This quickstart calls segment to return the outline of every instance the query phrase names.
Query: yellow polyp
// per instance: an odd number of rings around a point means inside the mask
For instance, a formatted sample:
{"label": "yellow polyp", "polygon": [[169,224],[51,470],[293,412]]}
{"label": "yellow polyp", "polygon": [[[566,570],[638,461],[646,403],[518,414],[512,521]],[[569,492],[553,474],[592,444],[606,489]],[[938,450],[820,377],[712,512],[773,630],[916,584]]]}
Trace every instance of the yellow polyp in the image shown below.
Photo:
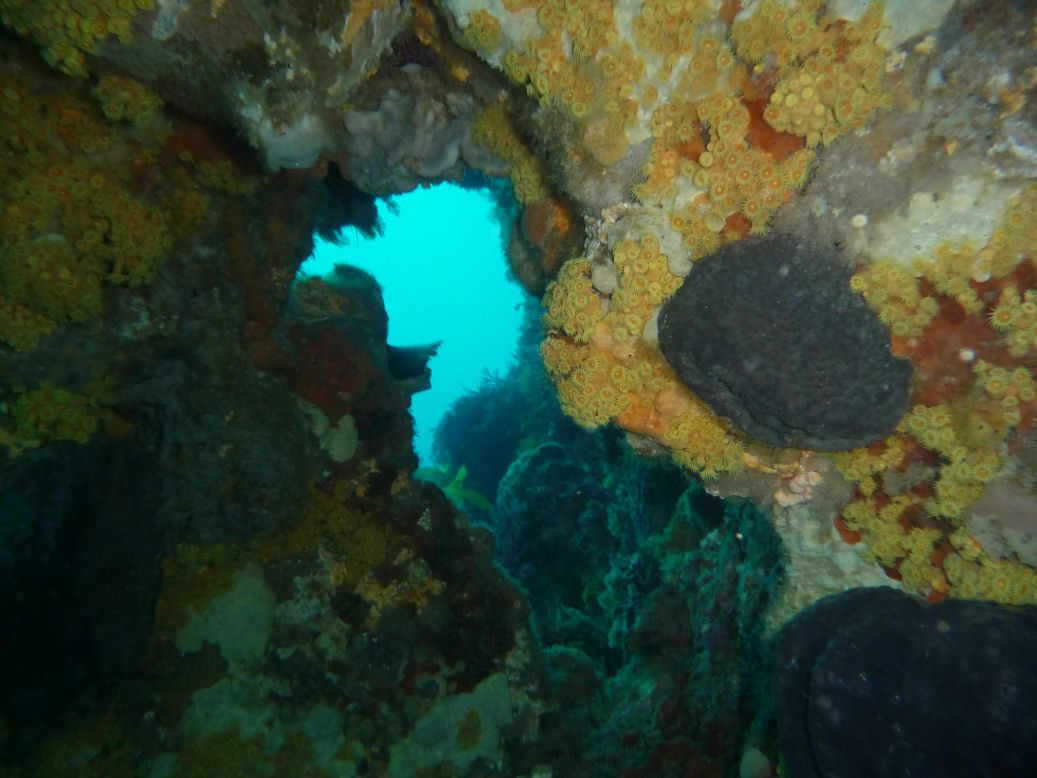
{"label": "yellow polyp", "polygon": [[849,480],[859,484],[868,479],[874,482],[873,476],[899,466],[904,457],[905,439],[898,435],[891,435],[884,440],[880,451],[876,452],[871,448],[861,448],[843,452],[835,452],[832,456],[834,462],[841,473]]}
{"label": "yellow polyp", "polygon": [[20,34],[33,39],[47,62],[73,76],[84,77],[89,74],[83,54],[93,52],[98,40],[117,38],[121,44],[132,40],[131,22],[139,9],[140,3],[108,0],[86,0],[70,3],[65,0],[42,0],[28,4],[14,0],[1,0],[0,10],[6,25]]}
{"label": "yellow polyp", "polygon": [[1005,277],[1013,271],[1023,257],[1034,255],[1032,246],[1037,245],[1037,185],[1031,185],[1018,194],[1009,199],[1000,227],[994,233],[983,250],[979,252],[979,265],[994,277]]}
{"label": "yellow polyp", "polygon": [[17,352],[26,352],[35,348],[40,338],[52,332],[57,326],[56,322],[42,314],[34,311],[24,305],[8,301],[0,294],[0,341],[4,342]]}
{"label": "yellow polyp", "polygon": [[101,77],[91,90],[108,119],[114,121],[126,120],[136,124],[147,122],[155,116],[162,105],[161,99],[152,91],[142,84],[124,76],[106,75]]}
{"label": "yellow polyp", "polygon": [[1007,331],[1011,329],[1013,324],[1019,319],[1020,313],[1017,306],[999,304],[990,314],[988,318],[991,325],[996,329],[1000,331]]}
{"label": "yellow polyp", "polygon": [[20,303],[56,322],[82,322],[99,314],[101,309],[101,273],[77,255],[72,246],[61,237],[49,237],[21,243],[0,254],[0,275],[3,279],[5,294],[11,302]]}
{"label": "yellow polyp", "polygon": [[465,38],[472,47],[482,52],[492,52],[497,50],[500,45],[501,28],[499,20],[487,10],[480,9],[473,12],[470,17],[470,23],[463,31]]}
{"label": "yellow polyp", "polygon": [[511,165],[510,175],[514,189],[516,199],[521,203],[528,204],[542,199],[548,195],[548,189],[545,183],[539,159],[527,148],[515,129],[502,103],[494,103],[486,107],[472,123],[472,131],[474,139],[490,148],[493,153]]}
{"label": "yellow polyp", "polygon": [[868,266],[858,271],[851,280],[851,287],[861,292],[865,298],[880,317],[899,337],[914,337],[919,336],[940,308],[934,299],[921,296],[916,278],[903,272],[895,265],[886,260]]}
{"label": "yellow polyp", "polygon": [[601,299],[591,283],[591,261],[587,259],[575,259],[565,263],[565,272],[549,285],[544,298],[544,305],[547,311],[544,320],[548,327],[562,331],[578,342],[589,342],[595,327],[604,317],[601,308]]}
{"label": "yellow polyp", "polygon": [[98,429],[102,420],[107,414],[103,407],[104,402],[109,402],[110,388],[107,383],[95,382],[87,385],[81,393],[44,383],[31,390],[19,387],[16,391],[16,398],[11,405],[9,413],[15,427],[9,432],[14,440],[37,445],[41,442],[53,440],[67,440],[84,444]]}

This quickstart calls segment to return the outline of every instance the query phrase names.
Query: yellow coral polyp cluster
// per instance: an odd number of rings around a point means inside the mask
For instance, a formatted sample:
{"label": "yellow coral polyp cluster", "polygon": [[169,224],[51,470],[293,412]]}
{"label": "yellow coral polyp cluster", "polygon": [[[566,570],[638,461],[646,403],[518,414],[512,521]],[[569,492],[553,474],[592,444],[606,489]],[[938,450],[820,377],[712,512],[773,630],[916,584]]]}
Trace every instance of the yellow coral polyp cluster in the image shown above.
{"label": "yellow coral polyp cluster", "polygon": [[[771,141],[757,130],[750,141],[746,92],[758,89],[750,84],[744,65],[752,65],[758,74],[776,75],[777,86],[764,119],[777,129],[798,133],[809,146],[859,126],[889,99],[882,89],[882,51],[874,41],[882,26],[882,5],[874,3],[856,23],[818,17],[822,2],[805,2],[795,6],[767,1],[730,27],[727,37],[714,4],[705,0],[648,0],[620,30],[611,3],[602,1],[516,0],[503,6],[513,14],[535,9],[541,36],[527,36],[522,44],[506,47],[499,60],[507,75],[546,105],[555,105],[576,122],[587,157],[602,166],[615,165],[626,156],[630,142],[649,129],[654,139],[641,181],[632,190],[639,201],[668,207],[675,226],[696,257],[718,247],[721,230],[759,234],[766,230],[770,215],[804,182],[813,158],[809,151],[765,146]],[[695,192],[696,186],[706,198],[676,197]]]}
{"label": "yellow coral polyp cluster", "polygon": [[543,344],[542,355],[549,370],[558,380],[558,394],[563,410],[582,426],[592,428],[608,423],[624,411],[643,384],[643,377],[622,363],[607,351],[595,349],[582,349],[560,340],[548,340]]}
{"label": "yellow coral polyp cluster", "polygon": [[883,26],[884,9],[881,3],[871,4],[858,21],[839,24],[816,17],[820,4],[804,4],[795,9],[770,0],[760,5],[752,16],[734,25],[732,36],[738,55],[760,73],[769,66],[772,57],[781,75],[763,117],[774,129],[802,136],[809,147],[826,144],[845,132],[863,126],[877,110],[891,106],[890,96],[883,89],[883,51],[875,41]]}
{"label": "yellow coral polyp cluster", "polygon": [[1011,369],[991,365],[980,359],[976,364],[977,384],[991,400],[998,404],[1000,420],[1007,427],[1017,426],[1022,421],[1021,410],[1022,406],[1029,405],[1037,401],[1037,387],[1029,370],[1022,366]]}
{"label": "yellow coral polyp cluster", "polygon": [[[748,222],[751,234],[764,233],[771,214],[805,181],[813,156],[811,152],[799,149],[779,161],[766,150],[751,145],[748,139],[750,116],[746,105],[730,92],[730,85],[739,83],[745,76],[733,62],[728,49],[716,38],[704,37],[697,41],[697,49],[681,79],[679,94],[698,97],[689,102],[685,96],[662,104],[652,113],[651,131],[656,139],[645,167],[645,181],[634,187],[634,194],[643,202],[672,203],[677,193],[700,189],[708,196],[685,202],[671,211],[675,228],[684,235],[686,243],[696,255],[713,250],[719,241],[708,233],[719,234],[731,216],[740,215]],[[709,136],[703,147],[699,138]]]}
{"label": "yellow coral polyp cluster", "polygon": [[892,334],[900,338],[919,337],[925,328],[939,312],[939,303],[935,298],[922,295],[916,278],[891,262],[880,261],[861,268],[851,279],[851,288],[864,296],[869,305],[877,312],[881,320],[890,330]]}
{"label": "yellow coral polyp cluster", "polygon": [[544,321],[547,326],[564,333],[578,343],[589,343],[598,323],[604,320],[602,296],[594,289],[591,279],[591,260],[584,258],[568,260],[563,266],[556,280],[552,281],[545,294],[543,303],[546,310]]}
{"label": "yellow coral polyp cluster", "polygon": [[1002,278],[1008,276],[1025,256],[1033,257],[1037,243],[1037,183],[1009,199],[1000,227],[993,234],[984,249],[980,251],[978,256],[980,273],[987,274],[995,278]]}
{"label": "yellow coral polyp cluster", "polygon": [[[973,362],[971,383],[965,374],[951,398],[936,404],[915,404],[881,452],[872,447],[834,456],[841,471],[858,486],[858,498],[841,512],[845,528],[858,532],[876,559],[899,575],[907,587],[916,591],[966,597],[982,597],[1017,603],[1037,601],[1035,571],[1014,559],[992,559],[967,533],[964,522],[989,483],[1002,477],[1015,429],[1032,422],[1037,396],[1037,384],[1029,367],[1022,365],[1000,365],[981,357],[985,351],[968,355]],[[935,295],[954,299],[974,322],[983,316],[998,335],[1001,343],[976,345],[1002,360],[1006,352],[1017,360],[1031,357],[1037,320],[1037,300],[1034,290],[1003,283],[995,301],[979,292],[988,279],[1008,277],[1025,260],[1033,259],[1036,188],[1032,187],[1010,201],[999,229],[981,251],[970,243],[937,245],[933,258],[915,260],[912,274],[884,261],[859,270],[852,281],[895,335],[917,337],[923,327],[938,326],[942,312]],[[915,445],[923,454],[914,453],[932,469],[929,476],[914,475],[915,488],[900,494],[882,493],[887,470],[895,480],[913,472],[893,456],[882,462],[893,450],[906,451]],[[924,276],[934,291],[934,297],[922,297],[916,275]],[[918,340],[918,348],[925,350],[925,340]]]}
{"label": "yellow coral polyp cluster", "polygon": [[929,406],[919,404],[914,406],[902,423],[902,428],[923,446],[933,451],[948,454],[954,451],[957,445],[957,434],[954,429],[953,418],[949,408],[943,405]]}
{"label": "yellow coral polyp cluster", "polygon": [[764,0],[750,16],[738,20],[732,27],[731,38],[740,59],[756,67],[760,73],[765,69],[763,63],[769,56],[774,58],[776,67],[782,69],[829,44],[825,40],[817,24],[816,16],[824,2],[802,2],[797,9],[776,0]]}
{"label": "yellow coral polyp cluster", "polygon": [[34,311],[26,305],[12,302],[0,295],[0,339],[17,352],[32,351],[41,337],[50,333],[57,327],[57,323],[43,314]]}
{"label": "yellow coral polyp cluster", "polygon": [[809,147],[822,143],[827,144],[843,133],[863,126],[877,110],[891,108],[891,97],[882,90],[882,50],[875,44],[861,44],[855,51],[869,51],[869,55],[852,62],[827,62],[818,57],[808,59],[798,73],[780,81],[763,116],[775,129],[793,133],[804,137]]}
{"label": "yellow coral polyp cluster", "polygon": [[[21,352],[34,348],[40,337],[61,325],[86,321],[100,314],[102,282],[140,286],[152,280],[171,249],[175,235],[192,228],[207,210],[207,198],[221,176],[229,189],[249,183],[221,166],[228,164],[225,156],[213,154],[211,160],[190,169],[175,159],[164,162],[162,146],[176,129],[151,91],[129,79],[112,75],[100,78],[93,89],[76,80],[37,75],[42,66],[14,52],[0,64],[0,177],[6,184],[0,191],[0,341]],[[134,143],[124,142],[132,132]],[[215,168],[207,177],[206,166]]]}
{"label": "yellow coral polyp cluster", "polygon": [[116,75],[106,75],[101,77],[91,90],[105,115],[110,121],[129,121],[135,124],[143,124],[153,119],[163,104],[162,100],[149,88],[133,79]]}
{"label": "yellow coral polyp cluster", "polygon": [[619,283],[610,300],[609,311],[603,320],[611,329],[611,338],[618,343],[625,343],[632,338],[641,338],[645,325],[657,308],[679,288],[681,279],[669,271],[667,257],[659,252],[658,240],[653,236],[644,236],[641,241],[623,241],[617,244],[613,253],[615,268],[618,274]]}
{"label": "yellow coral polyp cluster", "polygon": [[1021,297],[1016,287],[1009,287],[1003,290],[988,318],[991,325],[1001,333],[1013,356],[1020,357],[1037,348],[1037,290],[1026,290]]}
{"label": "yellow coral polyp cluster", "polygon": [[[691,106],[669,103],[653,113],[653,133],[659,138],[653,146],[645,168],[646,180],[633,189],[641,201],[668,200],[690,185],[705,191],[705,196],[696,198],[671,212],[671,225],[685,237],[685,242],[696,257],[713,249],[720,243],[716,235],[732,215],[739,214],[749,223],[751,234],[763,233],[774,211],[785,202],[790,192],[805,182],[813,154],[807,150],[795,151],[780,163],[767,153],[749,145],[746,139],[749,123],[749,112],[741,102],[723,93],[715,93]],[[709,139],[703,150],[691,159],[684,157],[690,140],[699,136],[696,120],[709,126]]]}
{"label": "yellow coral polyp cluster", "polygon": [[[856,79],[848,71],[849,66],[830,63],[818,64],[819,60],[808,60],[798,75],[780,81],[771,97],[771,103],[764,113],[764,119],[776,129],[802,136],[809,147],[829,143],[841,134],[864,125],[877,109],[890,107],[889,96],[877,89],[877,81],[870,91],[863,86],[865,79]],[[876,64],[877,72],[881,73],[881,65]]]}
{"label": "yellow coral polyp cluster", "polygon": [[[710,166],[695,174],[695,183],[705,183],[709,190],[713,217],[718,218],[738,211],[750,221],[754,232],[762,231],[772,214],[785,200],[788,193],[801,187],[806,179],[813,156],[811,152],[802,150],[793,153],[781,163],[776,163],[765,153],[749,146],[742,135],[739,122],[732,117],[724,121],[714,121],[715,135],[711,129],[711,139],[703,156],[710,155]],[[700,156],[699,165],[704,161]],[[726,129],[733,124],[734,129]]]}
{"label": "yellow coral polyp cluster", "polygon": [[851,503],[843,510],[843,521],[847,528],[861,534],[871,554],[878,563],[888,568],[897,567],[906,586],[914,590],[924,590],[947,591],[948,585],[941,571],[931,565],[931,558],[935,545],[943,535],[938,529],[915,527],[908,529],[898,520],[903,514],[917,504],[917,498],[911,495],[896,495],[883,503],[875,498],[864,498]]}
{"label": "yellow coral polyp cluster", "polygon": [[102,275],[97,269],[82,259],[62,235],[51,234],[29,241],[20,241],[9,249],[0,248],[0,277],[5,295],[10,302],[20,303],[58,323],[82,322],[100,314]]}
{"label": "yellow coral polyp cluster", "polygon": [[660,252],[657,238],[648,234],[639,240],[622,240],[612,249],[615,287],[610,296],[596,290],[592,280],[592,261],[586,258],[569,259],[545,294],[545,324],[550,331],[540,347],[544,363],[556,384],[563,410],[583,426],[596,427],[614,420],[626,430],[651,437],[671,450],[676,461],[708,478],[743,467],[742,444],[705,405],[680,382],[644,331],[661,304],[679,288],[682,279],[669,271],[668,257]]}
{"label": "yellow coral polyp cluster", "polygon": [[633,20],[632,27],[641,49],[659,54],[678,55],[689,53],[694,49],[695,39],[700,27],[712,18],[713,10],[708,0],[648,0],[642,6],[640,15]]}
{"label": "yellow coral polyp cluster", "polygon": [[[637,105],[626,105],[633,93],[633,79],[643,71],[643,63],[635,57],[629,42],[617,47],[618,34],[611,0],[579,0],[575,3],[556,0],[540,0],[535,3],[538,23],[544,34],[526,40],[522,49],[511,49],[502,58],[503,69],[513,81],[526,87],[544,105],[554,104],[576,120],[602,119],[606,115],[632,121]],[[611,47],[617,50],[605,52]]]}
{"label": "yellow coral polyp cluster", "polygon": [[942,243],[936,246],[934,253],[935,262],[918,258],[914,263],[915,272],[926,277],[940,293],[955,299],[969,315],[977,313],[983,309],[983,304],[969,282],[977,270],[980,254],[971,242],[965,241],[955,248],[950,243]]}
{"label": "yellow coral polyp cluster", "polygon": [[472,123],[472,132],[475,139],[488,147],[499,157],[510,165],[510,175],[516,200],[523,204],[529,204],[547,197],[549,192],[544,180],[540,161],[523,142],[501,102],[487,105]]}
{"label": "yellow coral polyp cluster", "polygon": [[[923,276],[937,292],[952,298],[970,315],[982,311],[985,304],[971,283],[974,279],[1003,278],[1011,274],[1025,257],[1032,255],[1037,244],[1037,184],[1010,198],[1000,225],[982,250],[969,241],[956,244],[944,242],[937,245],[931,258],[915,258],[911,274],[892,262],[885,259],[863,267],[851,278],[851,286],[862,294],[895,336],[903,338],[917,337],[939,312],[939,305],[935,298],[921,295],[918,278]],[[1004,288],[988,315],[988,322],[1000,334],[1014,356],[1021,357],[1037,347],[1037,290],[1024,290],[1021,294],[1013,285]]]}
{"label": "yellow coral polyp cluster", "polygon": [[848,480],[856,483],[861,495],[871,496],[877,488],[874,476],[899,467],[906,453],[907,441],[904,437],[895,434],[889,436],[875,446],[833,453],[831,457],[838,470]]}
{"label": "yellow coral polyp cluster", "polygon": [[1001,466],[1000,442],[985,415],[968,406],[956,407],[945,405],[930,406],[916,405],[903,421],[899,429],[914,438],[924,447],[939,454],[944,462],[932,487],[933,497],[925,501],[919,500],[929,514],[955,521],[961,518],[969,507],[982,495],[984,485],[996,476]]}
{"label": "yellow coral polyp cluster", "polygon": [[109,388],[106,382],[91,382],[81,394],[45,383],[31,390],[16,387],[16,397],[9,407],[9,415],[13,423],[13,430],[0,427],[0,431],[8,441],[10,454],[17,455],[23,448],[31,447],[50,440],[67,440],[84,444],[98,429],[105,412],[103,405],[108,398]]}
{"label": "yellow coral polyp cluster", "polygon": [[155,0],[35,0],[29,4],[21,0],[0,0],[0,22],[20,35],[32,38],[40,48],[44,58],[51,65],[73,76],[87,76],[88,72],[84,55],[94,53],[99,42],[111,36],[125,44],[132,38],[131,22],[139,10],[153,10],[156,6]]}
{"label": "yellow coral polyp cluster", "polygon": [[546,31],[565,31],[569,39],[573,57],[579,60],[594,56],[598,51],[612,44],[616,39],[616,28],[614,22],[614,12],[611,0],[577,0],[577,2],[565,2],[561,0],[548,0],[538,5],[537,20]]}
{"label": "yellow coral polyp cluster", "polygon": [[1037,601],[1037,572],[1011,560],[993,559],[970,537],[964,528],[960,528],[948,537],[956,553],[947,557],[943,564],[947,579],[955,595],[960,597],[990,599],[1013,604],[1031,604]]}
{"label": "yellow coral polyp cluster", "polygon": [[678,382],[674,381],[665,387],[681,398],[686,407],[677,417],[669,421],[663,434],[662,441],[673,449],[674,460],[681,466],[699,473],[706,479],[714,478],[722,473],[739,471],[744,465],[743,452],[744,446],[741,440],[732,435],[705,403],[700,400]]}
{"label": "yellow coral polyp cluster", "polygon": [[465,38],[475,49],[484,52],[492,52],[497,50],[500,45],[501,26],[499,20],[488,11],[480,9],[475,11],[471,14],[469,23],[464,29]]}
{"label": "yellow coral polyp cluster", "polygon": [[[970,243],[937,245],[932,259],[914,261],[914,273],[926,277],[934,297],[922,297],[916,276],[884,261],[859,270],[852,281],[895,334],[916,336],[923,327],[940,326],[945,303],[936,303],[938,294],[956,301],[970,321],[971,332],[981,332],[983,318],[999,336],[998,344],[982,339],[960,356],[972,362],[972,374],[955,379],[953,394],[939,384],[940,375],[922,375],[941,402],[915,404],[893,435],[877,446],[835,455],[836,464],[847,478],[857,483],[859,497],[842,511],[842,522],[848,530],[859,532],[874,557],[889,569],[895,569],[908,588],[924,593],[989,598],[1018,603],[1037,601],[1034,570],[1014,559],[992,559],[967,533],[964,522],[989,483],[1001,478],[1018,429],[1032,421],[1037,401],[1037,383],[1027,365],[1000,364],[981,358],[989,353],[992,359],[1030,359],[1032,352],[1032,332],[1037,316],[1036,292],[1008,283],[990,283],[1001,292],[993,302],[984,290],[988,280],[1013,275],[1023,260],[1033,260],[1033,245],[1025,239],[1034,227],[1034,187],[1011,199],[1001,226],[982,251]],[[898,459],[897,454],[912,450],[913,467]],[[907,490],[887,490],[899,481],[914,486]],[[915,348],[927,355],[927,340],[919,339]],[[1021,283],[1031,277],[1026,269],[1017,274]]]}
{"label": "yellow coral polyp cluster", "polygon": [[599,56],[597,62],[603,82],[600,86],[604,100],[603,106],[605,113],[614,120],[621,120],[628,123],[634,120],[640,105],[635,96],[635,89],[643,79],[645,72],[645,62],[636,53],[630,42],[624,42]]}

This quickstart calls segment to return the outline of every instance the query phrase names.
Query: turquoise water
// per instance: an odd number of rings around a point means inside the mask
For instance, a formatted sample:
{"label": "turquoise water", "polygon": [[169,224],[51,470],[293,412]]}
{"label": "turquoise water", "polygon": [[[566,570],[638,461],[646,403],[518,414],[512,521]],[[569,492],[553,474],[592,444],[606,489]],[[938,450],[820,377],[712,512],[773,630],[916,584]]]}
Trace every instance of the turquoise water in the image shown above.
{"label": "turquoise water", "polygon": [[388,343],[397,347],[443,341],[436,356],[431,360],[432,388],[413,397],[412,411],[415,421],[415,448],[422,466],[433,466],[432,444],[435,427],[454,399],[477,388],[484,372],[504,374],[512,364],[521,320],[524,291],[508,277],[499,211],[490,193],[447,183],[378,201],[378,210],[385,227],[383,236],[368,239],[348,226],[344,231],[344,245],[336,245],[316,238],[314,253],[300,268],[300,274],[311,276],[328,274],[335,264],[351,264],[370,272],[380,283],[389,317]]}

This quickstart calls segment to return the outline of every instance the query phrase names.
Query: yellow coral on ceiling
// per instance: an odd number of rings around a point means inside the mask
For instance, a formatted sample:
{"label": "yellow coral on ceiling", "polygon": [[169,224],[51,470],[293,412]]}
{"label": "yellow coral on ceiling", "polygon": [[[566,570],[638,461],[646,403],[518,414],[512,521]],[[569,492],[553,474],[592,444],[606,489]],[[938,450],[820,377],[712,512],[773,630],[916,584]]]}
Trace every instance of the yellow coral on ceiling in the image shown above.
{"label": "yellow coral on ceiling", "polygon": [[0,66],[0,178],[6,182],[0,193],[0,340],[22,352],[60,325],[84,322],[101,313],[102,281],[138,287],[151,281],[170,252],[175,236],[189,229],[205,215],[217,191],[252,192],[258,179],[245,175],[223,155],[215,154],[200,162],[164,153],[164,145],[176,128],[153,93],[133,80],[113,75],[101,77],[92,89],[83,83],[48,72],[32,58],[14,49]]}
{"label": "yellow coral on ceiling", "polygon": [[20,0],[0,0],[0,20],[7,27],[22,36],[31,38],[39,47],[44,58],[49,64],[70,75],[84,77],[89,73],[85,56],[94,52],[98,43],[112,37],[125,44],[132,38],[132,22],[139,11],[156,9],[155,0],[35,0],[31,4]]}
{"label": "yellow coral on ceiling", "polygon": [[533,203],[548,196],[549,191],[545,181],[541,162],[529,149],[520,137],[503,104],[499,102],[487,105],[471,123],[473,137],[510,165],[510,174],[516,199],[523,204]]}
{"label": "yellow coral on ceiling", "polygon": [[154,118],[163,104],[162,100],[150,89],[136,80],[118,75],[103,75],[91,89],[92,94],[97,99],[104,114],[111,121],[129,121],[136,124],[142,124]]}

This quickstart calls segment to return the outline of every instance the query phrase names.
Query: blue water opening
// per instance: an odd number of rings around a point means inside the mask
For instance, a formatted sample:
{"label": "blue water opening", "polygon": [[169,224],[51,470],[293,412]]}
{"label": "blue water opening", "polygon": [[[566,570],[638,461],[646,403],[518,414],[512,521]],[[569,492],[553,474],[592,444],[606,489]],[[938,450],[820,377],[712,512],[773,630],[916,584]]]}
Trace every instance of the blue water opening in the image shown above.
{"label": "blue water opening", "polygon": [[478,388],[485,373],[504,376],[514,362],[525,294],[517,282],[508,277],[502,223],[507,217],[493,191],[446,183],[377,201],[377,209],[384,226],[383,235],[369,238],[347,226],[342,234],[342,246],[315,237],[314,253],[302,265],[299,272],[302,277],[329,276],[336,264],[350,264],[371,273],[381,285],[389,319],[388,342],[394,346],[411,346],[443,341],[436,356],[430,361],[432,389],[414,395],[411,409],[415,420],[415,449],[423,468],[437,465],[433,457],[433,433],[440,419],[455,399]]}

